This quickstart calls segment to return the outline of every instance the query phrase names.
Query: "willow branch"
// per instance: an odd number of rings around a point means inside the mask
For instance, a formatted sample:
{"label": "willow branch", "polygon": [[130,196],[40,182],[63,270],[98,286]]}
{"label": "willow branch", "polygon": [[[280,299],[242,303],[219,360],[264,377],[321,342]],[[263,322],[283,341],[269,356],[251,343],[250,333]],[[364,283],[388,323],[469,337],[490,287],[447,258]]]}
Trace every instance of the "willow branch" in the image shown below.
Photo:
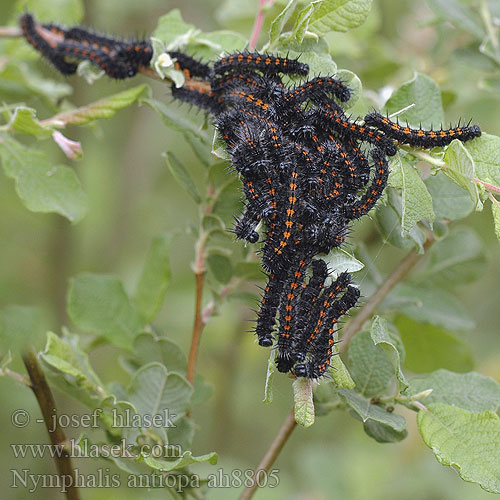
{"label": "willow branch", "polygon": [[188,360],[187,375],[187,379],[190,383],[194,384],[196,365],[201,337],[202,332],[205,324],[202,315],[202,304],[204,280],[206,271],[205,266],[205,250],[206,236],[202,234],[196,245],[196,252],[195,261],[193,267],[193,271],[195,275],[196,285],[195,314],[191,344]]}
{"label": "willow branch", "polygon": [[251,50],[255,49],[262,27],[265,18],[266,12],[266,7],[270,7],[274,2],[276,0],[260,0],[259,4],[259,8],[256,17],[249,44],[249,49]]}
{"label": "willow branch", "polygon": [[10,38],[21,37],[22,35],[22,31],[21,29],[17,27],[7,26],[1,26],[0,29],[0,38]]}
{"label": "willow branch", "polygon": [[253,477],[253,484],[245,489],[240,496],[238,500],[248,500],[252,498],[259,484],[258,477],[259,471],[265,471],[267,474],[274,463],[282,449],[288,440],[292,432],[296,426],[294,412],[293,408],[285,420],[274,439],[269,448],[256,468]]}
{"label": "willow branch", "polygon": [[[46,29],[41,25],[37,23],[36,28],[39,34],[46,41],[50,43],[58,43],[63,41],[63,36],[60,34],[52,32]],[[19,27],[5,26],[0,26],[0,38],[10,38],[23,37],[22,31]],[[210,82],[191,79],[187,78],[184,84],[185,87],[195,90],[198,90],[208,92],[210,89]],[[162,78],[150,67],[140,66],[138,69],[138,73],[150,78],[157,80],[162,80]],[[172,83],[172,80],[167,77],[163,79],[166,83]]]}
{"label": "willow branch", "polygon": [[[370,319],[378,306],[391,291],[415,266],[421,260],[422,256],[414,249],[402,259],[396,267],[365,304],[359,311],[355,317],[351,320],[343,331],[339,348],[340,352],[344,351],[355,334],[361,330],[365,322]],[[430,235],[423,246],[425,252],[431,246],[434,240]]]}
{"label": "willow branch", "polygon": [[31,387],[37,399],[49,436],[51,442],[54,447],[60,449],[60,453],[54,453],[54,459],[58,473],[61,477],[62,484],[66,485],[66,497],[70,500],[79,500],[79,492],[75,485],[75,477],[70,454],[65,446],[67,442],[65,435],[60,425],[57,417],[55,401],[44,375],[33,348],[31,348],[23,354],[23,361],[28,373],[31,383]]}

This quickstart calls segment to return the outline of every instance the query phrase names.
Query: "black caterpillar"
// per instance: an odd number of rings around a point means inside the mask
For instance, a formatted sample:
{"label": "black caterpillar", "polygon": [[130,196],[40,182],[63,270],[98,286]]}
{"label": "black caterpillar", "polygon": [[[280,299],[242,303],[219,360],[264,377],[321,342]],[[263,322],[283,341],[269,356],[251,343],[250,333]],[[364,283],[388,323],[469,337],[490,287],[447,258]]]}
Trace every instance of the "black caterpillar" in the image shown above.
{"label": "black caterpillar", "polygon": [[[296,60],[275,55],[244,52],[227,55],[210,66],[180,52],[170,52],[177,68],[185,73],[186,83],[180,88],[172,87],[172,96],[210,112],[231,157],[233,167],[241,177],[246,203],[244,213],[235,221],[235,236],[255,244],[260,239],[256,227],[263,222],[262,264],[268,274],[255,329],[259,345],[268,347],[276,343],[278,351],[276,362],[279,372],[291,372],[298,377],[317,378],[325,374],[334,353],[335,336],[340,319],[355,306],[359,298],[359,290],[351,284],[351,275],[342,272],[330,285],[324,286],[329,273],[324,261],[314,257],[344,244],[350,222],[368,213],[380,198],[387,183],[389,157],[397,154],[397,143],[421,148],[442,147],[454,140],[468,141],[482,134],[477,125],[436,131],[406,128],[377,113],[369,113],[362,122],[349,120],[340,104],[350,100],[350,89],[333,75],[321,76],[291,88],[284,86],[280,74],[307,76],[309,66]],[[54,25],[37,25],[28,13],[19,20],[26,40],[65,75],[76,72],[75,60],[87,60],[103,69],[110,77],[120,79],[132,76],[151,62],[152,48],[148,41],[125,41],[91,33],[81,28],[64,29]]]}

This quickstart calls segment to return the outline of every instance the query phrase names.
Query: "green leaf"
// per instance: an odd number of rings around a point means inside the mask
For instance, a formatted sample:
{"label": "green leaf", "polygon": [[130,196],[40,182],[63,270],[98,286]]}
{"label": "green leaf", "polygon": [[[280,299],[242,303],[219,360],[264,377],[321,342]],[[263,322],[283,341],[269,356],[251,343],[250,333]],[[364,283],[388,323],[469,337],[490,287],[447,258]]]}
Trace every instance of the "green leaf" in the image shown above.
{"label": "green leaf", "polygon": [[43,337],[47,328],[48,322],[43,311],[37,307],[11,305],[0,309],[0,345],[3,355],[7,350],[16,351],[22,351],[27,345],[38,344],[39,339]]}
{"label": "green leaf", "polygon": [[474,372],[458,374],[447,370],[441,369],[428,375],[411,379],[406,394],[410,397],[428,389],[432,389],[432,393],[426,397],[422,402],[426,405],[436,403],[443,403],[451,406],[455,406],[476,413],[483,412],[489,410],[497,412],[500,407],[500,384],[491,378]]}
{"label": "green leaf", "polygon": [[479,137],[467,142],[465,147],[469,152],[474,162],[476,175],[480,180],[499,186],[500,186],[500,137],[484,133]]}
{"label": "green leaf", "polygon": [[174,9],[169,12],[158,19],[158,25],[151,36],[160,40],[171,50],[174,48],[179,48],[179,39],[188,32],[196,30],[196,26],[184,22],[181,13],[179,9]]}
{"label": "green leaf", "polygon": [[302,43],[309,26],[309,23],[315,11],[317,11],[321,4],[323,0],[320,0],[311,2],[302,9],[298,14],[292,32],[292,36],[296,39],[298,43]]}
{"label": "green leaf", "polygon": [[144,456],[144,462],[149,466],[160,471],[165,472],[181,469],[193,464],[207,462],[214,466],[218,460],[218,454],[214,452],[197,457],[193,456],[191,451],[184,452],[182,457],[174,461],[169,461],[159,460],[150,456]]}
{"label": "green leaf", "polygon": [[386,353],[391,360],[394,368],[394,372],[403,390],[409,385],[401,369],[401,363],[404,358],[404,351],[400,343],[399,339],[394,338],[390,333],[387,326],[387,321],[383,318],[376,316],[373,320],[370,332],[370,334],[374,344],[383,348]]}
{"label": "green leaf", "polygon": [[355,383],[352,378],[344,363],[339,355],[334,355],[331,359],[331,366],[328,373],[336,387],[336,388],[341,389],[345,388],[348,389],[352,389],[355,387]]}
{"label": "green leaf", "polygon": [[417,323],[403,316],[398,316],[394,322],[400,333],[406,352],[404,366],[415,373],[427,373],[442,368],[458,372],[467,372],[473,368],[473,359],[469,347],[462,341],[454,337],[451,333],[440,327],[424,323]]}
{"label": "green leaf", "polygon": [[270,45],[272,46],[278,38],[283,31],[287,23],[291,18],[294,14],[297,8],[298,0],[290,0],[285,7],[271,23],[270,34]]}
{"label": "green leaf", "polygon": [[475,325],[474,321],[452,295],[445,291],[435,287],[420,286],[413,284],[398,284],[391,293],[388,300],[384,301],[383,306],[403,314],[418,322],[429,323],[446,328],[451,331],[463,331],[472,330]]}
{"label": "green leaf", "polygon": [[69,25],[81,23],[84,15],[84,8],[81,0],[54,0],[41,2],[37,0],[17,0],[16,5],[16,11],[20,14],[29,11],[36,17],[37,21],[46,22],[52,22],[65,23]]}
{"label": "green leaf", "polygon": [[301,62],[309,64],[309,75],[326,74],[335,74],[337,70],[337,65],[330,55],[327,43],[324,39],[305,38],[302,43],[298,43],[298,42],[284,33],[278,41],[278,49],[277,54],[291,58],[299,58]]}
{"label": "green leaf", "polygon": [[389,443],[398,442],[406,438],[408,434],[407,430],[405,429],[402,431],[398,431],[389,425],[371,420],[367,420],[364,424],[364,430],[366,434],[374,439],[378,442],[383,443]]}
{"label": "green leaf", "polygon": [[378,227],[386,241],[399,248],[408,249],[415,247],[419,253],[423,253],[423,245],[426,239],[425,233],[417,225],[410,230],[407,237],[403,237],[401,228],[402,216],[401,212],[403,203],[402,198],[396,190],[392,188],[387,188],[386,193],[387,199],[385,204],[381,203],[377,205],[375,213],[375,218]]}
{"label": "green leaf", "polygon": [[231,53],[243,50],[247,44],[247,39],[243,36],[235,31],[223,30],[220,30],[207,33],[200,33],[191,40],[189,45],[188,52],[192,54],[198,59],[213,60],[219,57],[223,52],[227,53]]}
{"label": "green leaf", "polygon": [[425,181],[425,185],[432,198],[433,208],[437,220],[442,219],[452,221],[463,219],[472,212],[474,208],[474,204],[471,199],[467,191],[456,184],[440,170],[436,175],[428,177]]}
{"label": "green leaf", "polygon": [[101,401],[109,396],[99,378],[91,367],[88,356],[79,346],[79,337],[66,331],[62,338],[51,332],[47,332],[47,340],[45,348],[40,356],[45,365],[51,369],[48,373],[52,382],[61,390],[89,408],[95,408],[99,406]]}
{"label": "green leaf", "polygon": [[165,298],[167,288],[169,284],[171,275],[169,261],[169,252],[172,235],[164,235],[155,238],[150,249],[142,274],[139,281],[134,299],[137,309],[144,317],[146,323],[149,323],[159,311]]}
{"label": "green leaf", "polygon": [[134,338],[144,326],[144,322],[132,304],[126,293],[120,280],[114,276],[83,273],[71,279],[67,301],[68,314],[75,325],[83,331],[100,335],[110,342],[124,348],[131,348]]}
{"label": "green leaf", "polygon": [[300,425],[306,428],[312,426],[314,423],[315,418],[312,387],[316,383],[312,379],[306,378],[298,378],[293,382],[294,398],[294,409],[295,421]]}
{"label": "green leaf", "polygon": [[41,124],[37,118],[35,109],[22,106],[20,106],[15,109],[9,124],[9,129],[16,133],[32,135],[38,138],[43,138],[50,137],[54,129]]}
{"label": "green leaf", "polygon": [[167,152],[165,156],[167,165],[172,174],[176,180],[185,190],[189,194],[196,204],[201,204],[202,199],[197,187],[188,171],[184,166],[177,158],[173,153]]}
{"label": "green leaf", "polygon": [[434,403],[428,407],[428,412],[420,410],[417,420],[419,431],[426,445],[431,448],[440,464],[454,467],[464,481],[477,483],[485,490],[492,493],[500,493],[500,420],[497,414],[491,411],[487,411],[480,413],[471,413],[464,409],[454,407],[439,403]]}
{"label": "green leaf", "polygon": [[433,209],[432,198],[420,176],[419,171],[412,165],[398,155],[391,164],[389,179],[389,185],[402,190],[402,212],[401,235],[405,238],[420,220],[427,220],[432,224],[435,217]]}
{"label": "green leaf", "polygon": [[88,208],[88,200],[74,171],[68,167],[51,164],[43,152],[34,150],[24,146],[8,137],[0,137],[0,157],[5,174],[15,180],[17,193],[25,206],[31,211],[44,213],[54,212],[64,216],[73,223],[80,221],[86,213]]}
{"label": "green leaf", "polygon": [[354,336],[349,345],[348,354],[349,372],[356,385],[355,390],[365,397],[380,396],[384,394],[390,385],[394,372],[393,364],[383,348],[374,344],[369,331],[363,331]]}
{"label": "green leaf", "polygon": [[385,107],[389,114],[395,113],[413,104],[411,108],[398,115],[398,120],[403,123],[407,122],[414,127],[420,127],[420,123],[425,127],[436,127],[443,123],[444,115],[441,98],[441,92],[437,84],[429,76],[415,72],[413,79],[403,84],[393,92]]}
{"label": "green leaf", "polygon": [[[207,263],[209,268],[217,281],[223,284],[227,284],[231,279],[233,275],[233,270],[231,260],[227,256],[220,253],[210,253],[207,258]],[[210,250],[214,250],[212,247]]]}
{"label": "green leaf", "polygon": [[120,109],[130,106],[142,96],[148,93],[150,88],[147,84],[143,84],[134,87],[108,97],[104,98],[86,106],[63,112],[58,114],[46,121],[50,125],[61,127],[68,125],[86,125],[98,119],[106,119],[112,117]]}
{"label": "green leaf", "polygon": [[429,251],[430,261],[424,271],[417,276],[418,281],[423,283],[427,286],[437,284],[441,287],[446,288],[451,288],[457,285],[462,284],[476,280],[480,276],[484,269],[485,265],[485,259],[483,245],[475,232],[471,229],[467,227],[455,227],[450,232],[448,237],[435,243]]}
{"label": "green leaf", "polygon": [[452,23],[458,28],[468,32],[480,40],[484,39],[485,33],[480,19],[476,14],[477,10],[469,8],[465,3],[458,0],[427,0],[427,4],[439,19],[443,21]]}
{"label": "green leaf", "polygon": [[200,374],[196,374],[194,384],[194,390],[191,402],[193,406],[202,404],[209,400],[213,394],[214,390],[213,384],[206,381],[204,377]]}
{"label": "green leaf", "polygon": [[[337,392],[341,398],[354,412],[362,421],[368,434],[376,439],[384,439],[388,440],[390,435],[393,436],[391,441],[398,441],[406,437],[406,429],[407,423],[404,417],[393,412],[388,411],[382,406],[371,403],[369,398],[365,398],[360,394],[352,390],[342,389]],[[374,424],[380,424],[375,427]]]}
{"label": "green leaf", "polygon": [[175,427],[170,427],[167,431],[168,442],[181,447],[182,450],[188,450],[192,448],[192,443],[195,433],[197,427],[192,418],[187,417],[183,417],[175,422]]}
{"label": "green leaf", "polygon": [[314,12],[310,20],[308,29],[321,37],[331,31],[344,32],[357,27],[364,23],[370,12],[372,4],[372,0],[324,0]]}
{"label": "green leaf", "polygon": [[175,425],[175,421],[183,417],[190,407],[193,388],[185,378],[177,373],[169,373],[162,364],[154,362],[140,368],[135,375],[128,389],[130,403],[134,405],[140,415],[154,420],[156,414],[163,426],[151,429],[161,435],[171,424]]}
{"label": "green leaf", "polygon": [[225,225],[222,219],[216,215],[209,213],[204,213],[202,219],[202,227],[205,232],[211,235],[215,233],[219,233],[220,232],[225,233],[226,229]]}
{"label": "green leaf", "polygon": [[261,281],[264,279],[265,275],[259,262],[251,262],[243,261],[237,263],[234,268],[234,275],[238,277],[242,278],[246,280]]}
{"label": "green leaf", "polygon": [[[12,92],[23,96],[26,95],[26,98],[35,96],[39,97],[50,106],[56,105],[61,99],[71,94],[73,91],[72,87],[66,83],[56,82],[50,79],[45,79],[33,72],[33,68],[26,64],[20,64],[18,58],[10,57],[0,69],[0,87],[1,91]],[[34,56],[37,59],[40,55],[33,50]]]}
{"label": "green leaf", "polygon": [[491,206],[494,223],[495,233],[498,240],[500,241],[500,204],[496,198],[494,198],[493,197]]}
{"label": "green leaf", "polygon": [[187,370],[187,360],[185,354],[179,346],[171,340],[164,337],[157,337],[154,333],[145,332],[140,334],[135,338],[133,348],[134,360],[137,368],[154,361],[162,364],[167,368],[169,372],[176,372],[184,375]]}
{"label": "green leaf", "polygon": [[172,129],[185,133],[189,133],[200,139],[202,143],[209,143],[210,141],[206,133],[201,130],[200,127],[188,118],[186,118],[186,113],[174,108],[154,99],[144,98],[140,102],[147,104],[159,114],[165,125]]}
{"label": "green leaf", "polygon": [[265,387],[264,394],[264,398],[263,402],[267,404],[272,403],[273,399],[273,381],[276,368],[275,360],[276,356],[276,351],[271,349],[270,355],[268,361]]}
{"label": "green leaf", "polygon": [[473,179],[476,177],[474,160],[469,152],[461,141],[455,139],[446,149],[445,155],[443,159],[446,163],[446,167],[442,171],[459,186],[468,192],[476,210],[482,210],[482,204],[477,186]]}
{"label": "green leaf", "polygon": [[327,256],[321,258],[327,263],[329,268],[333,273],[335,275],[339,274],[344,271],[351,273],[357,272],[364,268],[364,264],[358,260],[352,255],[346,251],[342,249],[335,248],[329,252]]}

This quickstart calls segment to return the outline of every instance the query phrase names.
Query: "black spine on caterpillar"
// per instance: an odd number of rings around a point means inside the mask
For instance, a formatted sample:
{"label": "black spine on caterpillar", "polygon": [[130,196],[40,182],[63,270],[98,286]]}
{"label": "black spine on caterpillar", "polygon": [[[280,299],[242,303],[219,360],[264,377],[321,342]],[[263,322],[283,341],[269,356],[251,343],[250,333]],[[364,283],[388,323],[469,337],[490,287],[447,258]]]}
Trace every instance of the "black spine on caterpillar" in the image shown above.
{"label": "black spine on caterpillar", "polygon": [[458,126],[453,128],[442,130],[433,130],[413,129],[407,126],[403,126],[378,113],[371,113],[365,116],[365,123],[381,130],[386,136],[398,141],[399,143],[422,148],[443,147],[450,144],[455,138],[463,142],[471,140],[481,135],[480,127],[476,125],[470,126]]}
{"label": "black spine on caterpillar", "polygon": [[316,301],[313,312],[308,320],[307,325],[302,331],[300,338],[297,339],[296,350],[300,358],[304,359],[307,354],[313,351],[315,343],[323,330],[329,317],[334,314],[334,305],[351,281],[351,277],[349,273],[345,272],[340,274],[332,284],[325,288]]}
{"label": "black spine on caterpillar", "polygon": [[388,175],[389,175],[388,163],[385,151],[379,148],[376,148],[371,152],[371,156],[374,162],[375,172],[372,182],[368,187],[365,194],[351,205],[346,205],[344,209],[346,216],[350,219],[357,219],[368,213],[375,205],[380,198],[387,184]]}
{"label": "black spine on caterpillar", "polygon": [[388,156],[394,156],[397,152],[397,148],[393,141],[377,130],[367,125],[360,125],[350,120],[344,113],[342,108],[333,101],[329,101],[318,107],[316,115],[316,123],[319,128],[328,128],[346,138],[353,138],[370,143],[383,148]]}
{"label": "black spine on caterpillar", "polygon": [[328,275],[328,268],[326,262],[321,259],[316,259],[311,263],[312,271],[312,275],[307,284],[303,289],[297,307],[297,319],[295,329],[295,336],[296,340],[294,344],[294,350],[296,361],[302,361],[306,358],[305,331],[309,321],[312,316],[325,281]]}
{"label": "black spine on caterpillar", "polygon": [[315,339],[312,348],[312,356],[309,362],[296,365],[294,369],[294,374],[298,377],[312,378],[316,379],[324,375],[330,365],[333,354],[335,327],[339,319],[355,306],[359,298],[360,293],[358,289],[349,285],[344,295],[338,300],[334,302],[332,312],[328,317],[323,328]]}
{"label": "black spine on caterpillar", "polygon": [[217,113],[220,109],[220,104],[212,92],[204,92],[196,88],[189,88],[185,86],[177,87],[173,83],[171,86],[171,94],[173,98],[193,105],[212,113]]}
{"label": "black spine on caterpillar", "polygon": [[321,76],[313,79],[299,86],[291,88],[288,92],[283,95],[283,102],[288,107],[292,105],[298,106],[307,100],[318,102],[324,102],[330,94],[342,102],[347,102],[351,96],[351,92],[349,88],[339,80],[331,76]]}
{"label": "black spine on caterpillar", "polygon": [[268,281],[264,290],[257,316],[257,324],[255,329],[258,339],[259,346],[267,347],[271,346],[273,342],[273,333],[276,320],[276,316],[284,283],[283,277],[278,274],[270,273],[268,276]]}
{"label": "black spine on caterpillar", "polygon": [[214,74],[221,75],[236,70],[246,70],[251,69],[260,71],[265,74],[272,74],[279,73],[305,76],[308,74],[309,68],[307,64],[304,64],[295,59],[289,59],[285,57],[280,57],[268,54],[262,54],[255,52],[239,52],[223,57],[214,64]]}
{"label": "black spine on caterpillar", "polygon": [[276,360],[276,366],[280,372],[289,372],[296,361],[294,349],[296,331],[295,330],[297,319],[297,306],[300,300],[302,284],[304,283],[307,268],[312,258],[312,252],[306,252],[299,257],[294,265],[290,267],[289,275],[284,287],[280,307],[278,346],[279,351]]}

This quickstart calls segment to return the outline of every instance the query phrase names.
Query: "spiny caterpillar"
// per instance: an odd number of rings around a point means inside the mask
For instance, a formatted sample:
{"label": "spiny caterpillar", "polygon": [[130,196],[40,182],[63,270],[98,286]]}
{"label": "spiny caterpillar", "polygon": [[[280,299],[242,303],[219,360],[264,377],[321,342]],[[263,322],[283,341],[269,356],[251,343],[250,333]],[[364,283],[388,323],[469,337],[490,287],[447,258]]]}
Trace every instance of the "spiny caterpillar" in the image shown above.
{"label": "spiny caterpillar", "polygon": [[[445,130],[422,130],[400,125],[377,113],[367,114],[362,122],[347,117],[342,106],[351,97],[351,89],[333,75],[324,75],[288,88],[283,82],[280,75],[308,75],[308,65],[287,57],[253,52],[240,52],[224,56],[210,65],[177,51],[168,53],[187,79],[183,87],[172,89],[172,97],[209,111],[230,156],[233,168],[240,176],[246,201],[245,210],[236,220],[233,231],[237,238],[256,244],[260,237],[256,227],[262,225],[263,239],[261,250],[263,267],[269,275],[260,304],[255,330],[260,346],[277,346],[276,364],[279,371],[290,372],[298,377],[319,378],[327,372],[334,350],[339,322],[356,304],[360,295],[348,273],[342,273],[331,283],[326,262],[315,257],[343,245],[351,222],[367,214],[379,200],[387,184],[388,172],[388,157],[396,155],[400,143],[422,148],[444,147],[454,139],[467,141],[481,135],[479,126],[459,126]],[[26,40],[64,74],[76,72],[76,60],[87,60],[101,68],[112,78],[125,78],[134,75],[151,62],[152,48],[148,41],[125,41],[91,33],[81,28],[65,29],[55,25],[37,25],[30,14],[26,14],[19,20]]]}

